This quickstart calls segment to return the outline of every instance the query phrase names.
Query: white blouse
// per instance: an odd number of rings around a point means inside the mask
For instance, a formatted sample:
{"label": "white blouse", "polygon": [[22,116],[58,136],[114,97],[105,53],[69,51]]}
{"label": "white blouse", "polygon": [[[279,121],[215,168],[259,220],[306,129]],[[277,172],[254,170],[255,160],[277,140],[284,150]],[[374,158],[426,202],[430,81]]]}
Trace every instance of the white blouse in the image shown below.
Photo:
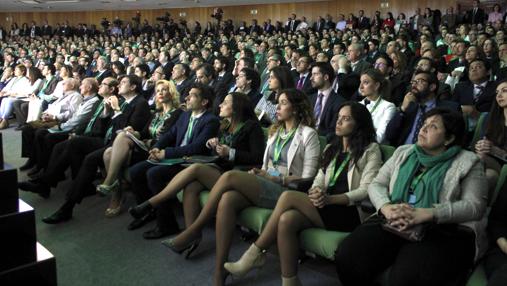
{"label": "white blouse", "polygon": [[[372,101],[366,106],[372,117],[373,122],[376,133],[377,142],[382,143],[384,139],[386,131],[387,126],[390,121],[394,116],[396,112],[396,106],[392,103],[379,97],[376,101]],[[365,98],[359,103],[365,105]]]}

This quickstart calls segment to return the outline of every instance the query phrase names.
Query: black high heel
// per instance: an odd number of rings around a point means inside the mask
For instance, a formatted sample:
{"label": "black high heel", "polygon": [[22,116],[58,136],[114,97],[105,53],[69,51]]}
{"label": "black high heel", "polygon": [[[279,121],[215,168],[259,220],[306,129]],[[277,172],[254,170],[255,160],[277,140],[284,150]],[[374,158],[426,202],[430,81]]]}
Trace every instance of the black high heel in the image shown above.
{"label": "black high heel", "polygon": [[145,201],[145,202],[133,207],[130,207],[128,210],[129,214],[136,219],[140,219],[147,215],[153,208],[153,206],[148,202],[150,201]]}

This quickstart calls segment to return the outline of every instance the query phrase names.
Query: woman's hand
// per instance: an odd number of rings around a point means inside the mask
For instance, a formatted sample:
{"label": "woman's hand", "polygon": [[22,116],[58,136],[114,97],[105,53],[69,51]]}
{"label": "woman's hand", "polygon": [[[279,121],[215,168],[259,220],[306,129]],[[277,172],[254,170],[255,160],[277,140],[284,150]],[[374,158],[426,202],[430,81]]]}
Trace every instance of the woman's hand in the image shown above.
{"label": "woman's hand", "polygon": [[134,133],[135,130],[134,130],[132,126],[128,126],[124,128],[123,131],[130,132],[130,133]]}
{"label": "woman's hand", "polygon": [[157,148],[154,148],[149,151],[149,155],[148,159],[150,160],[159,161],[165,158],[165,150],[161,150]]}
{"label": "woman's hand", "polygon": [[406,204],[402,204],[402,207],[398,210],[396,216],[399,216],[393,220],[392,220],[390,224],[397,227],[401,230],[404,230],[410,227],[433,220],[433,208],[415,208],[411,206]]}
{"label": "woman's hand", "polygon": [[217,144],[215,149],[217,153],[220,157],[228,157],[229,155],[230,147],[226,145],[221,144]]}
{"label": "woman's hand", "polygon": [[315,207],[320,208],[324,207],[328,202],[328,197],[326,193],[321,188],[317,187],[310,189],[308,196],[310,200]]}
{"label": "woman's hand", "polygon": [[255,175],[257,175],[262,177],[266,177],[268,175],[266,171],[262,169],[254,168],[247,172],[250,174]]}
{"label": "woman's hand", "polygon": [[120,109],[119,105],[119,101],[118,97],[117,97],[113,95],[108,98],[108,102],[111,108],[115,111],[119,111]]}
{"label": "woman's hand", "polygon": [[475,148],[476,152],[480,154],[486,154],[490,153],[492,146],[493,148],[493,144],[490,140],[486,139],[481,139],[483,140],[480,140],[476,143]]}
{"label": "woman's hand", "polygon": [[217,137],[209,139],[206,143],[206,146],[211,149],[213,149],[218,145],[219,141]]}
{"label": "woman's hand", "polygon": [[503,252],[506,254],[507,254],[507,239],[505,237],[501,237],[497,239],[497,244],[502,251]]}

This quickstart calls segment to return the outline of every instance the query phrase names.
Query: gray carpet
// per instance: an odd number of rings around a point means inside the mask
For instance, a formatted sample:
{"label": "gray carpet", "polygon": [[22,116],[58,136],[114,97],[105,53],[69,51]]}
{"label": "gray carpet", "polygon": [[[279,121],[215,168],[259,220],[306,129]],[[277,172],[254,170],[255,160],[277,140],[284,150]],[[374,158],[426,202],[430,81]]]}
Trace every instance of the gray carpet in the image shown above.
{"label": "gray carpet", "polygon": [[[66,180],[53,190],[49,199],[44,199],[33,193],[20,192],[20,197],[35,209],[37,224],[37,239],[56,256],[59,285],[190,285],[211,285],[214,266],[215,233],[212,224],[205,229],[203,241],[189,261],[169,251],[160,244],[160,240],[149,241],[142,238],[142,232],[153,227],[153,223],[133,232],[125,229],[131,218],[125,211],[116,218],[107,218],[103,215],[109,199],[97,196],[89,197],[75,208],[73,219],[60,225],[48,225],[41,222],[41,218],[51,214],[63,203],[66,190],[71,184]],[[335,285],[339,283],[332,264],[325,259],[310,259],[301,265],[299,275],[303,285]],[[258,275],[251,273],[244,279],[228,280],[229,285],[281,285],[279,261],[274,247],[268,255],[268,262]],[[11,128],[3,131],[4,151],[5,161],[18,168],[25,162],[25,158],[20,158],[21,132]],[[248,248],[250,242],[242,242],[237,234],[229,257],[235,260]],[[131,206],[135,200],[128,194],[125,206]],[[18,172],[19,180],[25,180],[27,175],[23,172]],[[183,226],[181,213],[178,218]]]}

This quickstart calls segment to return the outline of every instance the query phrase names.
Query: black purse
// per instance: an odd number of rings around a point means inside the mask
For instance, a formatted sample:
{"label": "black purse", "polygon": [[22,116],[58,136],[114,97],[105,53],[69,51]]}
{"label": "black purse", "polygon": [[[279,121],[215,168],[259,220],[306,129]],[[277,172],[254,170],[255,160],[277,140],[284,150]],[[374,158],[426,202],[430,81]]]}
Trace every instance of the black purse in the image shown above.
{"label": "black purse", "polygon": [[396,227],[391,225],[388,221],[384,219],[384,222],[380,224],[384,230],[394,234],[412,242],[419,242],[423,240],[427,229],[429,225],[427,224],[421,224],[415,225],[406,229],[402,230]]}

